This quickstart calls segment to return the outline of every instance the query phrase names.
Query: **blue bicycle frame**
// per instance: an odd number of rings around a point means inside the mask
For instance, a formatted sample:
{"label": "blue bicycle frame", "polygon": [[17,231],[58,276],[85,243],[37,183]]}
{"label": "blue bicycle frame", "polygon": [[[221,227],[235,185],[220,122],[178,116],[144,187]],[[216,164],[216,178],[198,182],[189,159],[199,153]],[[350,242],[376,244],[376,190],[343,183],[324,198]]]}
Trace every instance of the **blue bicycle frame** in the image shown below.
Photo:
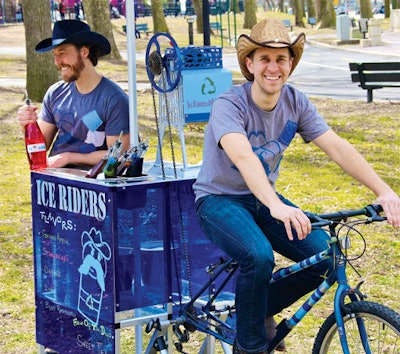
{"label": "blue bicycle frame", "polygon": [[[317,227],[329,225],[329,233],[331,240],[328,249],[299,262],[278,270],[272,274],[271,283],[276,282],[292,274],[299,272],[324,260],[331,258],[334,266],[333,271],[321,283],[318,287],[297,310],[291,318],[282,320],[277,327],[276,335],[269,343],[267,352],[271,354],[277,346],[303,319],[335,283],[339,283],[334,296],[334,313],[343,354],[350,354],[346,335],[344,314],[346,314],[345,298],[347,297],[351,302],[361,301],[366,297],[359,289],[363,281],[361,281],[354,289],[349,286],[346,272],[347,258],[342,250],[348,248],[347,238],[338,239],[335,228],[349,216],[366,215],[369,210],[370,221],[381,221],[385,220],[376,213],[377,209],[372,206],[373,212],[369,209],[342,212],[331,214],[326,214],[321,217],[317,215],[311,220],[319,221],[312,226]],[[227,259],[216,265],[212,265],[212,275],[209,280],[190,301],[182,306],[179,312],[179,318],[172,322],[178,325],[183,324],[208,334],[221,341],[233,345],[236,333],[233,322],[228,319],[224,321],[218,317],[223,313],[214,307],[214,303],[218,301],[218,297],[223,291],[225,286],[232,278],[238,268],[238,264],[232,259]],[[201,313],[199,317],[194,310],[196,301],[201,298],[203,294],[210,290],[210,286],[223,272],[227,272],[225,279],[208,294],[206,304],[201,306]],[[356,318],[358,330],[365,353],[370,354],[371,350],[363,318]],[[228,307],[222,311],[229,314],[234,313],[234,306]],[[323,221],[324,217],[329,221]]]}
{"label": "blue bicycle frame", "polygon": [[[334,272],[326,279],[319,286],[307,299],[303,304],[290,319],[284,319],[278,326],[276,335],[269,344],[268,352],[272,351],[281,341],[305,316],[337,281],[338,285],[334,299],[334,311],[342,348],[344,354],[350,354],[347,341],[343,317],[344,299],[347,295],[351,301],[358,301],[364,297],[359,291],[358,287],[354,289],[349,286],[346,271],[346,260],[337,242],[335,235],[329,249],[295,264],[277,271],[272,276],[271,283],[278,281],[292,274],[314,265],[325,259],[332,257],[334,261]],[[364,348],[367,354],[371,352],[368,346],[367,336],[362,319],[358,319],[357,321]],[[334,228],[330,231],[334,234]]]}

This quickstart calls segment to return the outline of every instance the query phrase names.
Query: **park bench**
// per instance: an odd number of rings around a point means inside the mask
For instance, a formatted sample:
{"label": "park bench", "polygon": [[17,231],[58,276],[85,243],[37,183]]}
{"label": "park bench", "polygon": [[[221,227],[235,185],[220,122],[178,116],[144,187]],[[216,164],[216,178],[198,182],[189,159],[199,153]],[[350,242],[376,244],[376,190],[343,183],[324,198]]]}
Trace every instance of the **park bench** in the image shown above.
{"label": "park bench", "polygon": [[316,18],[308,18],[308,25],[309,23],[312,27],[312,29],[315,24],[316,26]]}
{"label": "park bench", "polygon": [[180,8],[181,7],[166,7],[168,8],[164,8],[164,15],[167,16],[176,16],[180,14],[181,13]]}
{"label": "park bench", "polygon": [[146,23],[140,23],[135,25],[136,31],[144,33],[148,36],[152,31],[148,28],[148,24]]}
{"label": "park bench", "polygon": [[367,91],[367,102],[369,103],[373,101],[373,90],[388,87],[400,87],[400,62],[366,62],[362,63],[349,63],[349,67],[350,69],[352,82],[360,83],[358,85]]}
{"label": "park bench", "polygon": [[293,25],[292,25],[290,20],[286,19],[284,19],[283,22],[286,27],[290,28],[291,31],[293,31]]}
{"label": "park bench", "polygon": [[[140,32],[144,33],[148,36],[152,31],[148,28],[148,24],[146,23],[135,24],[136,31],[140,33]],[[123,25],[122,27],[124,32],[126,33],[126,25]]]}
{"label": "park bench", "polygon": [[216,30],[217,32],[221,33],[226,29],[223,29],[220,23],[221,22],[210,22],[210,27],[212,30]]}

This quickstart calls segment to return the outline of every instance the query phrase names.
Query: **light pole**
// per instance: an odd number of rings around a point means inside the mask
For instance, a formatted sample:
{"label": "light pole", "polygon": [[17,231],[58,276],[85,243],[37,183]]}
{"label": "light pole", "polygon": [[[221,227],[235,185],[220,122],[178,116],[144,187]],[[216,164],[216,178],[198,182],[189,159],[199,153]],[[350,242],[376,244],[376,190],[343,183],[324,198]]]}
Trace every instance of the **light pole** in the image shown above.
{"label": "light pole", "polygon": [[189,41],[189,45],[193,45],[193,24],[195,20],[198,17],[195,15],[188,15],[184,17],[187,20],[188,26]]}
{"label": "light pole", "polygon": [[2,9],[1,15],[2,13],[2,23],[4,26],[5,22],[5,13],[4,9],[5,11],[5,6],[4,1],[6,0],[2,0],[2,7],[1,11]]}

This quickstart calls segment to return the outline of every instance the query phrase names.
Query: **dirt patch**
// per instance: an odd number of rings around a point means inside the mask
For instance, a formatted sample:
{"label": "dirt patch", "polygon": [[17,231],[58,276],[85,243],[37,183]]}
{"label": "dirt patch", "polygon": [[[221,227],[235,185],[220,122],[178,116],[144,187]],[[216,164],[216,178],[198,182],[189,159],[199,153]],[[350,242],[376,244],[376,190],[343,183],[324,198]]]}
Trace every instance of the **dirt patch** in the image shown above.
{"label": "dirt patch", "polygon": [[18,24],[20,25],[9,25],[1,26],[0,29],[0,43],[1,47],[25,47],[25,28],[23,24]]}

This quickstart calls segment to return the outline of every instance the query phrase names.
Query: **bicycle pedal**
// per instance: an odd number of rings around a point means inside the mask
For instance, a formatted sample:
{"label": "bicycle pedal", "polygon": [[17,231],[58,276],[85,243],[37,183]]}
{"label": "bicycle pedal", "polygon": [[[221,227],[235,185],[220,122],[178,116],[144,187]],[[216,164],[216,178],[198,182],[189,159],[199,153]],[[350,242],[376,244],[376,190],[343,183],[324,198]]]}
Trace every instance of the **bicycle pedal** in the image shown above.
{"label": "bicycle pedal", "polygon": [[174,333],[178,339],[180,343],[185,343],[189,341],[189,332],[186,328],[186,324],[184,324],[184,330],[181,329],[181,326],[177,325],[174,325],[173,328]]}

